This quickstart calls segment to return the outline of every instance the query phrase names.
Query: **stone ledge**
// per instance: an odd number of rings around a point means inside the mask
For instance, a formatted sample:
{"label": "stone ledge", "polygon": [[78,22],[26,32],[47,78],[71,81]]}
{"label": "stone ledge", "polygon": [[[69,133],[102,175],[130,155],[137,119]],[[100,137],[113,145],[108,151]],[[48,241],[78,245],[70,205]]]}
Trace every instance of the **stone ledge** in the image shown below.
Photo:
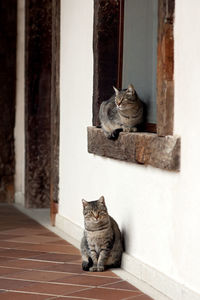
{"label": "stone ledge", "polygon": [[180,143],[181,145],[180,137],[176,136],[170,136],[160,137],[155,134],[143,132],[133,133],[129,133],[121,132],[117,140],[115,141],[107,139],[100,128],[92,127],[87,127],[88,135],[88,152],[98,155],[124,161],[146,165],[150,165],[157,168],[174,171],[180,171]]}

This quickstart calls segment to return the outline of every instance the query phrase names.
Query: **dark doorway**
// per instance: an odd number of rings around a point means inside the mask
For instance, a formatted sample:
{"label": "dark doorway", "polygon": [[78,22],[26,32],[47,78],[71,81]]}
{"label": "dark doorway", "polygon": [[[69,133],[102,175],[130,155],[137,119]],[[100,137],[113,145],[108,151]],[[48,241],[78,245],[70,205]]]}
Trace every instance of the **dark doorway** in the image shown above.
{"label": "dark doorway", "polygon": [[26,166],[25,171],[25,199],[26,207],[32,207],[39,208],[50,207],[50,203],[54,203],[58,202],[58,170],[59,124],[59,46],[60,26],[59,22],[60,18],[60,1],[56,0],[26,0],[26,19],[25,42],[25,135],[26,153],[25,162]]}
{"label": "dark doorway", "polygon": [[15,170],[14,147],[14,137],[15,115],[15,102],[16,80],[16,46],[17,12],[17,0],[0,0],[0,49],[0,106],[1,110],[0,125],[0,202],[7,202],[12,203],[14,200],[14,174]]}

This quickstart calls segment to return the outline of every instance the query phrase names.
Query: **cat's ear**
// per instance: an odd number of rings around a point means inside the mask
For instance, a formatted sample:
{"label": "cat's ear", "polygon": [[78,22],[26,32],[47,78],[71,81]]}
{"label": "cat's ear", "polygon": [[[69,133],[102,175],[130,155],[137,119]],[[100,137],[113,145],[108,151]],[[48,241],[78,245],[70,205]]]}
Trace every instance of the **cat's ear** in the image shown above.
{"label": "cat's ear", "polygon": [[82,199],[82,201],[83,207],[87,206],[88,202],[86,200]]}
{"label": "cat's ear", "polygon": [[104,196],[101,196],[99,199],[100,203],[104,204],[105,206],[105,200]]}
{"label": "cat's ear", "polygon": [[113,85],[113,88],[115,92],[116,96],[117,95],[119,94],[119,90],[115,87]]}
{"label": "cat's ear", "polygon": [[127,89],[127,93],[134,95],[135,91],[134,86],[131,84],[129,84]]}

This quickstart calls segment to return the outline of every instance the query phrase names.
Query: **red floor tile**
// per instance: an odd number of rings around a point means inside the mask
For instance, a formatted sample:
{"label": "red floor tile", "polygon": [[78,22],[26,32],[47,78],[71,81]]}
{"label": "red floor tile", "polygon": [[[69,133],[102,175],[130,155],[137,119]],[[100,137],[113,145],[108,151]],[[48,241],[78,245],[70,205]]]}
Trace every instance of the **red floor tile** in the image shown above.
{"label": "red floor tile", "polygon": [[[56,282],[57,280],[58,279],[64,276],[66,277],[73,276],[70,274],[67,275],[67,274],[52,272],[42,271],[32,270],[28,271],[24,271],[18,270],[18,272],[13,272],[13,274],[3,275],[10,278],[14,278],[27,280],[38,281],[43,281],[47,282],[49,281]],[[60,282],[62,281],[57,281]]]}
{"label": "red floor tile", "polygon": [[22,281],[10,279],[2,278],[0,278],[0,289],[5,290],[16,290],[21,289],[26,286],[31,284],[31,282],[27,281]]}
{"label": "red floor tile", "polygon": [[28,242],[30,243],[34,241],[34,243],[41,243],[39,244],[50,243],[56,241],[60,240],[59,239],[54,237],[47,237],[41,236],[34,234],[36,235],[30,235],[19,237],[9,239],[12,241],[12,240],[18,242]]}
{"label": "red floor tile", "polygon": [[9,292],[4,292],[0,294],[0,300],[42,300],[49,299],[49,297],[48,296],[32,294],[33,295],[25,293]]}
{"label": "red floor tile", "polygon": [[128,298],[128,300],[151,300],[153,299],[148,296],[143,294],[141,295],[139,295],[135,297]]}
{"label": "red floor tile", "polygon": [[50,270],[54,270],[54,267],[56,270],[56,266],[57,264],[49,262],[43,262],[31,260],[16,259],[18,260],[11,260],[3,262],[0,262],[0,266],[5,266],[15,268],[26,269],[43,270],[47,269]]}
{"label": "red floor tile", "polygon": [[37,283],[27,286],[20,288],[21,292],[22,291],[34,292],[42,294],[48,294],[58,296],[62,296],[70,294],[76,291],[81,291],[89,288],[87,286],[73,285],[60,284],[48,283]]}
{"label": "red floor tile", "polygon": [[[38,260],[50,261],[57,262],[71,262],[76,261],[81,258],[80,257],[79,255],[67,254],[48,253],[43,254],[39,254],[33,253],[36,255],[31,258],[34,258]],[[1,256],[1,251],[0,254]]]}
{"label": "red floor tile", "polygon": [[0,240],[0,249],[3,248],[11,248],[25,250],[30,250],[35,251],[36,255],[38,251],[39,252],[51,252],[63,254],[69,254],[80,255],[80,251],[71,245],[66,242],[66,245],[58,245],[53,243],[53,244],[47,243],[49,244],[43,244],[31,243],[27,243],[11,241]]}
{"label": "red floor tile", "polygon": [[[27,258],[35,256],[35,252],[33,251],[27,250],[11,249],[0,249],[0,257],[4,257],[19,258]],[[39,253],[36,254],[38,255],[42,255],[43,253],[41,252]]]}
{"label": "red floor tile", "polygon": [[102,272],[84,272],[81,267],[81,260],[80,251],[67,242],[18,211],[13,206],[3,205],[0,207],[0,300],[21,300],[25,299],[29,300],[72,299],[104,299],[115,300],[122,299],[149,300],[150,298],[109,270]]}
{"label": "red floor tile", "polygon": [[49,263],[49,266],[45,268],[45,269],[53,271],[56,271],[70,273],[76,273],[74,274],[80,273],[78,274],[85,272],[83,271],[82,270],[81,265],[74,264],[70,263],[66,263],[54,264],[52,262],[51,266]]}
{"label": "red floor tile", "polygon": [[13,268],[10,268],[0,267],[0,275],[1,277],[7,275],[7,276],[10,275],[15,274],[21,272],[21,270]]}
{"label": "red floor tile", "polygon": [[2,234],[1,232],[0,236],[0,240],[8,240],[13,239],[17,237],[19,238],[23,236],[20,235],[16,235],[18,236],[15,235],[9,234]]}
{"label": "red floor tile", "polygon": [[85,297],[91,299],[92,299],[113,300],[119,300],[123,299],[136,295],[138,295],[138,293],[133,291],[118,290],[114,289],[98,288],[91,288],[93,289],[89,289],[82,291],[75,292],[72,294],[69,295],[72,296]]}
{"label": "red floor tile", "polygon": [[116,283],[111,283],[111,284],[109,283],[103,286],[107,288],[121,289],[126,290],[130,290],[138,292],[140,294],[142,293],[139,290],[129,283],[125,281],[120,281],[119,283],[119,281]]}
{"label": "red floor tile", "polygon": [[59,278],[54,281],[56,282],[72,284],[78,284],[83,285],[94,286],[94,287],[103,285],[109,283],[114,283],[120,280],[118,279],[120,278],[113,278],[96,276],[78,275],[74,275],[76,276],[64,276]]}
{"label": "red floor tile", "polygon": [[[67,242],[65,240],[61,239],[57,242],[55,241],[52,242],[52,244],[54,244],[65,245]],[[72,244],[67,243],[70,245]]]}

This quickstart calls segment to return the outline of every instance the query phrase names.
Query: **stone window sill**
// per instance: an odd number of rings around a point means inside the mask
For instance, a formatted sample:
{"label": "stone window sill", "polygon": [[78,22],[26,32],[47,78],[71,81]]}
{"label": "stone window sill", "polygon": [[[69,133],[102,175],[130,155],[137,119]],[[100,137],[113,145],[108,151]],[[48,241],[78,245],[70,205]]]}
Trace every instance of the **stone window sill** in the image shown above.
{"label": "stone window sill", "polygon": [[105,157],[116,159],[132,163],[136,163],[146,165],[150,165],[154,167],[172,171],[180,171],[180,137],[176,136],[169,135],[164,137],[160,137],[156,134],[143,132],[133,133],[129,133],[121,132],[117,140],[113,141],[106,138],[100,128],[92,127],[87,127],[88,135],[88,152]]}

